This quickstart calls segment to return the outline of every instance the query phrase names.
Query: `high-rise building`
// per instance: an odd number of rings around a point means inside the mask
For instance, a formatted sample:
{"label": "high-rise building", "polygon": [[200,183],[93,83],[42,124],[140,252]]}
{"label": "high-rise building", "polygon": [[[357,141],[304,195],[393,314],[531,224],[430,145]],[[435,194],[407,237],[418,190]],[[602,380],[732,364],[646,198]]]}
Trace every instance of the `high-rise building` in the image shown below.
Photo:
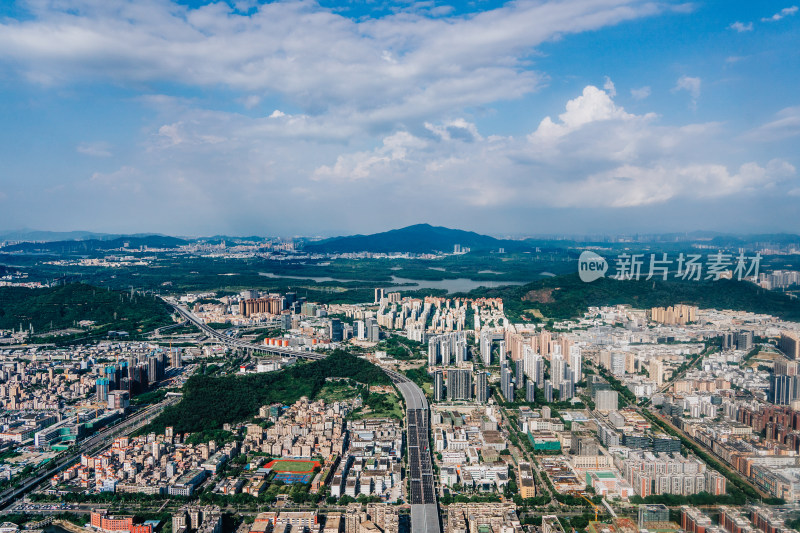
{"label": "high-rise building", "polygon": [[656,358],[652,358],[649,363],[648,373],[651,380],[655,382],[657,386],[661,386],[663,383],[664,372],[663,367],[663,363],[660,359]]}
{"label": "high-rise building", "polygon": [[332,342],[343,342],[343,329],[341,320],[337,318],[331,318],[329,325],[329,336]]}
{"label": "high-rise building", "polygon": [[613,375],[618,376],[624,376],[625,372],[625,364],[626,354],[623,352],[612,352],[611,355],[610,367],[609,369]]}
{"label": "high-rise building", "polygon": [[514,400],[514,385],[512,377],[512,372],[508,365],[507,361],[501,367],[501,394],[506,401],[513,402]]}
{"label": "high-rise building", "polygon": [[569,355],[569,365],[573,373],[573,383],[578,383],[583,379],[582,366],[582,356],[580,346],[570,345],[568,353]]}
{"label": "high-rise building", "polygon": [[292,312],[288,310],[283,310],[280,315],[281,323],[281,329],[288,330],[292,329]]}
{"label": "high-rise building", "polygon": [[518,360],[514,361],[514,365],[516,389],[523,389],[525,380],[524,369],[524,362],[523,358]]}
{"label": "high-rise building", "polygon": [[355,320],[354,323],[355,335],[358,340],[366,340],[366,333],[365,322],[362,320]]}
{"label": "high-rise building", "polygon": [[374,300],[374,304],[379,304],[384,297],[384,289],[382,288],[376,288],[375,291]]}
{"label": "high-rise building", "polygon": [[430,337],[428,340],[428,366],[434,366],[438,364],[440,360],[440,343],[436,342],[434,337]]}
{"label": "high-rise building", "polygon": [[745,351],[750,351],[753,347],[753,332],[748,330],[744,330],[737,332],[729,332],[722,335],[722,350],[728,350],[735,349]]}
{"label": "high-rise building", "polygon": [[472,384],[471,371],[466,369],[447,369],[447,398],[449,401],[470,400],[472,396],[471,391]]}
{"label": "high-rise building", "polygon": [[543,387],[544,397],[546,402],[549,403],[553,402],[553,386],[551,380],[545,380]]}
{"label": "high-rise building", "polygon": [[544,373],[544,359],[540,354],[536,354],[534,358],[534,364],[533,371],[531,376],[537,387],[542,386],[545,380]]}
{"label": "high-rise building", "polygon": [[479,403],[485,403],[488,401],[489,397],[488,376],[486,372],[482,371],[476,373],[475,378],[475,385],[476,401]]}
{"label": "high-rise building", "polygon": [[769,398],[772,403],[776,405],[788,405],[794,400],[800,398],[800,390],[798,390],[798,376],[776,375],[771,375],[769,383]]}
{"label": "high-rise building", "polygon": [[574,382],[570,380],[564,380],[559,386],[559,401],[568,401],[574,397]]}
{"label": "high-rise building", "polygon": [[442,370],[436,370],[434,373],[434,378],[433,391],[434,401],[439,402],[443,401],[445,397],[444,394],[444,376]]}
{"label": "high-rise building", "polygon": [[172,348],[170,365],[174,368],[178,368],[182,367],[182,358],[180,348]]}
{"label": "high-rise building", "polygon": [[428,340],[428,365],[433,366],[440,363],[443,366],[448,366],[452,364],[459,365],[467,360],[468,356],[468,344],[465,332],[458,331],[430,337]]}
{"label": "high-rise building", "polygon": [[100,378],[96,380],[96,394],[98,402],[104,402],[108,400],[109,387],[110,381],[105,378]]}
{"label": "high-rise building", "polygon": [[595,400],[595,409],[601,412],[606,412],[618,410],[618,392],[613,390],[598,390],[594,396]]}
{"label": "high-rise building", "polygon": [[561,383],[564,379],[566,363],[559,355],[558,357],[554,355],[551,359],[550,376],[552,385],[554,389],[558,389]]}
{"label": "high-rise building", "polygon": [[781,334],[778,344],[779,349],[790,359],[795,360],[800,359],[800,336],[797,332],[787,331]]}
{"label": "high-rise building", "polygon": [[380,342],[381,335],[379,326],[377,322],[373,322],[369,328],[368,337],[369,342]]}
{"label": "high-rise building", "polygon": [[370,342],[380,342],[380,329],[378,324],[375,318],[370,317],[365,320],[366,335],[366,339]]}
{"label": "high-rise building", "polygon": [[491,364],[492,341],[491,336],[488,330],[481,331],[479,343],[481,358],[485,367]]}
{"label": "high-rise building", "polygon": [[119,409],[124,409],[128,407],[130,402],[129,398],[130,398],[128,391],[110,391],[108,394],[108,409],[114,410]]}
{"label": "high-rise building", "polygon": [[526,385],[526,401],[531,403],[535,402],[536,385],[533,381],[528,381]]}

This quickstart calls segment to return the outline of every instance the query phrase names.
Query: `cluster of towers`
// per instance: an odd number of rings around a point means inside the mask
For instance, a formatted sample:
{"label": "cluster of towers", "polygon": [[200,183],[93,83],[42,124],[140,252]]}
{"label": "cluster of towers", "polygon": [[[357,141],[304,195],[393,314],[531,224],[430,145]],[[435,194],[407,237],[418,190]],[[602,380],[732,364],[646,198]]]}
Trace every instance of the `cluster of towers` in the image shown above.
{"label": "cluster of towers", "polygon": [[176,367],[181,365],[180,351],[172,351],[172,357],[168,358],[167,354],[162,351],[156,351],[149,354],[119,361],[112,365],[105,366],[101,371],[101,376],[96,381],[96,392],[98,401],[107,401],[110,391],[126,391],[131,396],[147,391],[152,384],[165,378],[165,370],[168,365]]}

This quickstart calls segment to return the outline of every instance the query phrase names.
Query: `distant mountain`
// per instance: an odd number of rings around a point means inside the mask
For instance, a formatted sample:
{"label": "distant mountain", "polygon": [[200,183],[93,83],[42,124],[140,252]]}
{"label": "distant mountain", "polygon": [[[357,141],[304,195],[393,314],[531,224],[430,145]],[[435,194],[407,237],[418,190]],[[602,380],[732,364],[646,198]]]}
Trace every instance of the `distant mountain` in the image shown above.
{"label": "distant mountain", "polygon": [[800,235],[792,234],[779,233],[781,234],[767,234],[731,235],[717,236],[710,240],[710,244],[724,247],[739,246],[758,243],[763,244],[790,245],[794,244],[796,245],[800,244]]}
{"label": "distant mountain", "polygon": [[109,250],[122,248],[126,245],[133,249],[141,247],[158,248],[173,248],[185,244],[190,241],[174,237],[158,235],[148,235],[144,236],[126,236],[105,240],[96,239],[55,241],[42,243],[26,242],[0,248],[4,252],[43,253],[56,253],[60,254],[79,253],[88,253],[100,250]]}
{"label": "distant mountain", "polygon": [[517,249],[525,244],[518,241],[506,241],[472,232],[422,224],[418,224],[403,228],[369,235],[358,235],[334,238],[306,244],[305,251],[315,253],[333,253],[366,252],[383,253],[400,252],[419,253],[452,252],[456,244],[475,250],[496,250],[500,248]]}
{"label": "distant mountain", "polygon": [[27,229],[19,229],[21,230],[9,231],[0,233],[0,242],[5,241],[40,242],[46,242],[76,240],[96,239],[102,240],[119,237],[119,234],[109,234],[84,231],[67,231],[63,232],[57,231],[43,231]]}
{"label": "distant mountain", "polygon": [[228,244],[241,243],[255,243],[264,242],[267,238],[260,236],[242,236],[220,235],[213,235],[215,236],[201,237],[192,240],[203,243],[217,245],[224,241]]}

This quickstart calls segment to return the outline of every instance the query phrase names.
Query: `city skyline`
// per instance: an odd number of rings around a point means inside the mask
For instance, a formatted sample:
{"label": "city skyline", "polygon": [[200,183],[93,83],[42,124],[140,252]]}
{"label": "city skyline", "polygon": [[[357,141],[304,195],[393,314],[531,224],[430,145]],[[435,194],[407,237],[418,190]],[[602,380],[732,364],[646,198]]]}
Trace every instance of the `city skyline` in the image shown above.
{"label": "city skyline", "polygon": [[179,234],[319,234],[369,233],[420,222],[497,234],[655,233],[706,230],[727,233],[800,232],[796,143],[800,129],[797,42],[799,17],[792,3],[698,3],[576,0],[567,2],[478,2],[468,8],[424,3],[275,2],[270,4],[176,3],[15,2],[0,7],[0,90],[4,124],[0,154],[0,227]]}

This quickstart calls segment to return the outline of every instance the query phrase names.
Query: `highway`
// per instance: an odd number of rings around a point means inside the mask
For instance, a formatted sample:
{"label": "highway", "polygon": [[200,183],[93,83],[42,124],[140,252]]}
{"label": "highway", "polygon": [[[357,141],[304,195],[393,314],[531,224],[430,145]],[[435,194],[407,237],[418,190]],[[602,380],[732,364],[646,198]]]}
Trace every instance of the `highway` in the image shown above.
{"label": "highway", "polygon": [[[410,483],[411,529],[413,533],[429,532],[439,533],[441,529],[430,446],[429,407],[423,391],[413,382],[404,375],[390,369],[382,368],[403,395],[407,407],[408,473]],[[325,355],[314,352],[289,348],[254,344],[228,336],[208,326],[187,309],[168,299],[163,300],[170,305],[185,319],[200,329],[207,335],[228,346],[265,353],[316,360],[325,359]]]}
{"label": "highway", "polygon": [[441,532],[430,447],[429,406],[422,390],[405,376],[393,371],[386,371],[404,397],[407,409],[407,428],[408,472],[410,491],[411,517],[411,532]]}
{"label": "highway", "polygon": [[168,304],[174,308],[182,317],[205,333],[209,337],[215,339],[228,346],[270,354],[292,357],[297,357],[314,360],[324,359],[327,356],[315,352],[286,347],[268,346],[260,344],[254,344],[236,338],[230,337],[221,332],[211,328],[187,309],[168,299],[161,298]]}

